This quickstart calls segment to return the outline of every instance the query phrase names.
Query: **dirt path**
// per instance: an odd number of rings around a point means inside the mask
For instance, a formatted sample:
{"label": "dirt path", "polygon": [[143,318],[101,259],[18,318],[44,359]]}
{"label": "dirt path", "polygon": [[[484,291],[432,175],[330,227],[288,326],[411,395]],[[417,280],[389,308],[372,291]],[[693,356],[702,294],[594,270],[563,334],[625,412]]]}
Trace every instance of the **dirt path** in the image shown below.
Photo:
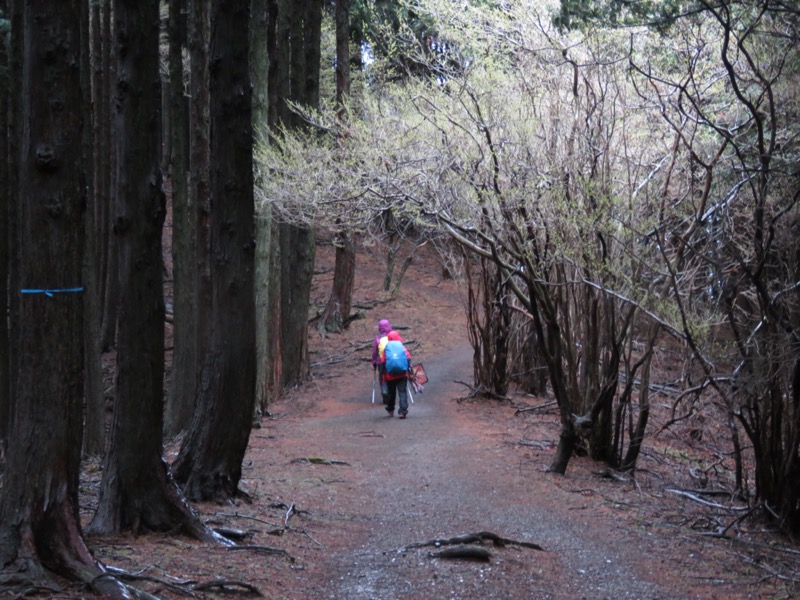
{"label": "dirt path", "polygon": [[[432,381],[411,407],[407,421],[387,417],[379,404],[369,404],[369,388],[362,385],[359,393],[342,400],[320,388],[320,399],[288,402],[277,405],[263,451],[273,461],[293,463],[293,477],[263,482],[272,489],[279,489],[278,500],[310,512],[296,516],[293,523],[310,534],[292,577],[280,591],[283,598],[368,599],[457,598],[644,598],[661,599],[730,597],[709,583],[698,590],[698,579],[706,576],[697,552],[664,558],[658,548],[665,541],[644,526],[631,530],[626,522],[616,519],[602,498],[577,481],[545,473],[544,465],[552,450],[548,449],[537,464],[519,455],[520,424],[512,408],[496,404],[455,402],[465,389],[452,381],[470,379],[471,351],[465,347],[425,366]],[[405,545],[485,530],[507,538],[541,544],[545,552],[519,547],[489,548],[493,555],[489,563],[430,558],[431,547],[401,551]],[[318,457],[348,464],[320,464],[296,462],[300,458]],[[253,459],[251,475],[270,473],[270,467]],[[687,569],[701,569],[696,578]]]}

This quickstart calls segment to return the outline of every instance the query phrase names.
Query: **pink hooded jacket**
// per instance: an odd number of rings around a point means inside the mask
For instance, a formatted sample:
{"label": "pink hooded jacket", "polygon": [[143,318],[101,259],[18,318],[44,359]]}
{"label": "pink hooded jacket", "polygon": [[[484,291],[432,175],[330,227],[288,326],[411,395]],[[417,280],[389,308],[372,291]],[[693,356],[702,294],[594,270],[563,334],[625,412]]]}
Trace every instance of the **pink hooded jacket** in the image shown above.
{"label": "pink hooded jacket", "polygon": [[381,338],[387,336],[392,329],[390,322],[386,319],[381,319],[378,324],[378,334],[374,340],[372,352],[372,360],[373,368],[380,364],[379,347]]}

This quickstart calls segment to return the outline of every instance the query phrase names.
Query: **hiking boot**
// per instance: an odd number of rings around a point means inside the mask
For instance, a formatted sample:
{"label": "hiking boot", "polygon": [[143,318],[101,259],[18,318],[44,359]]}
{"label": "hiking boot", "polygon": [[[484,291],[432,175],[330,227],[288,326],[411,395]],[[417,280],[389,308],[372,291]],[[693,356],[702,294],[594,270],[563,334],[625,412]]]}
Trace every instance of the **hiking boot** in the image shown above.
{"label": "hiking boot", "polygon": [[394,415],[394,410],[390,410],[387,408],[386,410],[388,418],[389,417],[393,417]]}
{"label": "hiking boot", "polygon": [[399,418],[401,419],[405,419],[407,415],[406,413],[399,413]]}

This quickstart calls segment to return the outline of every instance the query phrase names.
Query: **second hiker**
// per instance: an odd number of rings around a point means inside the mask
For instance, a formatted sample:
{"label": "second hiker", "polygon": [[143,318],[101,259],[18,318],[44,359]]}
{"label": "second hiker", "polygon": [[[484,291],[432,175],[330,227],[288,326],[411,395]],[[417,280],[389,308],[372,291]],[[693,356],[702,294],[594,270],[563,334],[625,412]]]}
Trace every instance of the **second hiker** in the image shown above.
{"label": "second hiker", "polygon": [[394,415],[396,402],[398,406],[398,414],[400,419],[405,419],[408,412],[407,377],[411,368],[411,355],[403,344],[400,334],[392,329],[387,336],[387,343],[380,348],[380,362],[383,367],[383,379],[386,383],[387,393],[384,399],[385,408],[390,417]]}
{"label": "second hiker", "polygon": [[387,404],[388,389],[385,381],[382,360],[382,351],[388,341],[387,337],[392,328],[389,320],[385,319],[381,319],[378,324],[378,333],[373,342],[372,355],[372,363],[374,371],[373,377],[379,380],[381,393],[384,405]]}

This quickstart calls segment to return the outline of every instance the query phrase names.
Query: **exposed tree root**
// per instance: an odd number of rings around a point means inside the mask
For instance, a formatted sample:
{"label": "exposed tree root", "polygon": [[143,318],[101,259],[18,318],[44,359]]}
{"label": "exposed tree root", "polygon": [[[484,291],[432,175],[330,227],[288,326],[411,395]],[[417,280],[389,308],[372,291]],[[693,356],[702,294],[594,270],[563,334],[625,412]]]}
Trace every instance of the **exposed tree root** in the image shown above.
{"label": "exposed tree root", "polygon": [[490,532],[483,531],[483,532],[468,533],[450,538],[438,538],[428,541],[411,544],[404,547],[401,551],[431,546],[436,547],[454,545],[475,544],[481,544],[485,541],[491,541],[495,547],[504,547],[510,545],[522,547],[542,551],[545,549],[537,544],[529,542],[519,541],[502,537]]}

